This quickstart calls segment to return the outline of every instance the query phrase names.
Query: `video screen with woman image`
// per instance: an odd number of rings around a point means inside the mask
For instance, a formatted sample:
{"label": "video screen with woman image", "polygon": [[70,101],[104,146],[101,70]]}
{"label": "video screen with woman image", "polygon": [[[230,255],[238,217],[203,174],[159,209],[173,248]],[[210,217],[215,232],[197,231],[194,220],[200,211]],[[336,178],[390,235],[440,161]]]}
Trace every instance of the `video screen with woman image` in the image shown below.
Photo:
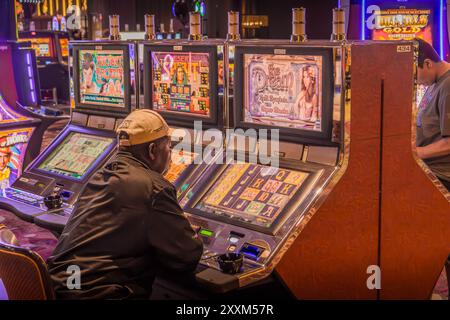
{"label": "video screen with woman image", "polygon": [[125,107],[124,63],[124,53],[120,50],[79,50],[79,71],[80,103],[117,107]]}
{"label": "video screen with woman image", "polygon": [[209,53],[185,52],[151,52],[152,68],[152,85],[153,109],[157,111],[164,111],[184,113],[206,117],[210,117],[210,85],[209,80],[210,64]]}
{"label": "video screen with woman image", "polygon": [[323,65],[322,56],[296,55],[252,54],[244,54],[244,122],[288,128],[316,131],[322,131],[322,92],[323,88],[322,71]]}

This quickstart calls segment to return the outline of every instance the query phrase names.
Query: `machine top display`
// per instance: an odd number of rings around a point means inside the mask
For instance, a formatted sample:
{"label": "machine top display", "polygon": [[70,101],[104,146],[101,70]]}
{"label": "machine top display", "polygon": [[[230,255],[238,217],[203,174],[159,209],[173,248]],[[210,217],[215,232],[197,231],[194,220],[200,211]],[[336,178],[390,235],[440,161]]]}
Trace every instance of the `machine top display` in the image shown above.
{"label": "machine top display", "polygon": [[210,58],[208,53],[183,52],[151,52],[152,68],[152,85],[153,109],[157,111],[163,111],[184,114],[188,114],[200,117],[210,117],[210,82],[209,80]]}
{"label": "machine top display", "polygon": [[[113,113],[128,114],[131,110],[132,78],[134,76],[134,68],[131,69],[132,62],[130,56],[134,51],[129,44],[90,44],[79,42],[81,43],[73,43],[73,74],[75,101],[75,108],[110,114]],[[133,75],[129,71],[133,69]]]}
{"label": "machine top display", "polygon": [[244,54],[244,122],[261,124],[271,126],[322,132],[322,98],[323,84],[322,73],[323,67],[322,56],[279,55],[253,54]]}
{"label": "machine top display", "polygon": [[124,68],[124,56],[122,51],[118,50],[104,50],[100,51],[94,50],[78,50],[79,74],[80,102],[84,104],[91,104],[125,108],[125,103]]}
{"label": "machine top display", "polygon": [[321,47],[287,47],[281,48],[268,46],[264,47],[256,46],[236,46],[235,53],[234,80],[234,124],[235,128],[251,129],[278,129],[280,140],[304,143],[331,144],[331,136],[333,116],[333,110],[334,80],[335,68],[333,56],[333,48]]}
{"label": "machine top display", "polygon": [[152,44],[144,44],[144,87],[145,105],[162,114],[170,125],[189,128],[194,126],[194,121],[201,121],[204,128],[221,127],[223,122],[222,102],[219,96],[219,87],[224,86],[218,82],[218,66],[223,59],[223,53],[219,56],[219,45],[211,44],[186,44],[174,45],[174,43],[162,43]]}

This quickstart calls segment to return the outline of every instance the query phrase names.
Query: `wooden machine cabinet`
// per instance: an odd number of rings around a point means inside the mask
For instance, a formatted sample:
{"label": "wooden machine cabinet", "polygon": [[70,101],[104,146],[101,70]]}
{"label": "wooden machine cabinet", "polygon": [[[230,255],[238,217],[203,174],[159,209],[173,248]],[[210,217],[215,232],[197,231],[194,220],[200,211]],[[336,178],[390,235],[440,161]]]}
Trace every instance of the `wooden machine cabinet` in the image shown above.
{"label": "wooden machine cabinet", "polygon": [[[429,172],[425,165],[417,158],[413,148],[415,139],[415,120],[413,104],[415,75],[414,48],[410,42],[353,42],[348,45],[348,61],[351,61],[346,113],[346,131],[350,135],[345,147],[349,148],[348,165],[344,174],[293,244],[276,268],[277,273],[298,299],[428,299],[450,252],[450,196]],[[368,289],[367,281],[371,274],[367,270],[370,265],[378,265],[381,269],[381,289]]]}

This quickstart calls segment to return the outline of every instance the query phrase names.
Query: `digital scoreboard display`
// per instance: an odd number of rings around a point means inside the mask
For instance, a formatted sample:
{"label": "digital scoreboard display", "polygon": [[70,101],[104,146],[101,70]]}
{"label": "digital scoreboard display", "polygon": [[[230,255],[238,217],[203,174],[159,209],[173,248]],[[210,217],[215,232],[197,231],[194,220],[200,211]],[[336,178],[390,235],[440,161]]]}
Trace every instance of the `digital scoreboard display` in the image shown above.
{"label": "digital scoreboard display", "polygon": [[153,109],[157,111],[176,112],[176,113],[193,115],[201,117],[210,117],[210,60],[209,53],[189,52],[151,52],[152,70],[152,99]]}
{"label": "digital scoreboard display", "polygon": [[111,138],[104,137],[75,132],[70,132],[65,138],[50,154],[47,158],[38,165],[38,169],[47,172],[62,176],[76,180],[82,180],[95,162],[108,150],[115,140]]}
{"label": "digital scoreboard display", "polygon": [[244,54],[244,89],[243,122],[279,127],[313,131],[322,132],[322,103],[323,81],[322,76],[323,60],[322,56],[296,55],[254,54]]}
{"label": "digital scoreboard display", "polygon": [[123,108],[125,107],[124,62],[124,52],[121,50],[78,50],[79,72],[80,103],[85,104]]}
{"label": "digital scoreboard display", "polygon": [[271,228],[288,203],[304,183],[310,174],[308,172],[296,171],[291,170],[246,163],[228,165],[209,190],[194,207],[211,215],[225,216],[233,220],[246,223],[264,228]]}

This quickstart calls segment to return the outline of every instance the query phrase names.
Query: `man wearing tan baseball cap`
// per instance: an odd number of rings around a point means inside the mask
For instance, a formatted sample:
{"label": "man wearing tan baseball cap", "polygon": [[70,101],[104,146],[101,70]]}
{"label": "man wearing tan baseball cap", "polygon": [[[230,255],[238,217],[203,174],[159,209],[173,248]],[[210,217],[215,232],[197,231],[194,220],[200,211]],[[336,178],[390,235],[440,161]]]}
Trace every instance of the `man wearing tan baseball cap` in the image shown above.
{"label": "man wearing tan baseball cap", "polygon": [[[61,299],[113,299],[146,298],[150,296],[153,282],[158,270],[176,274],[189,273],[195,269],[203,251],[203,245],[191,227],[178,203],[174,186],[161,175],[167,170],[170,163],[171,151],[170,128],[158,113],[147,109],[132,112],[118,128],[119,152],[101,169],[88,182],[58,242],[57,247],[48,261],[49,269],[57,297]],[[69,289],[67,285],[70,274],[66,271],[72,265],[79,266],[81,273],[81,288]]]}

